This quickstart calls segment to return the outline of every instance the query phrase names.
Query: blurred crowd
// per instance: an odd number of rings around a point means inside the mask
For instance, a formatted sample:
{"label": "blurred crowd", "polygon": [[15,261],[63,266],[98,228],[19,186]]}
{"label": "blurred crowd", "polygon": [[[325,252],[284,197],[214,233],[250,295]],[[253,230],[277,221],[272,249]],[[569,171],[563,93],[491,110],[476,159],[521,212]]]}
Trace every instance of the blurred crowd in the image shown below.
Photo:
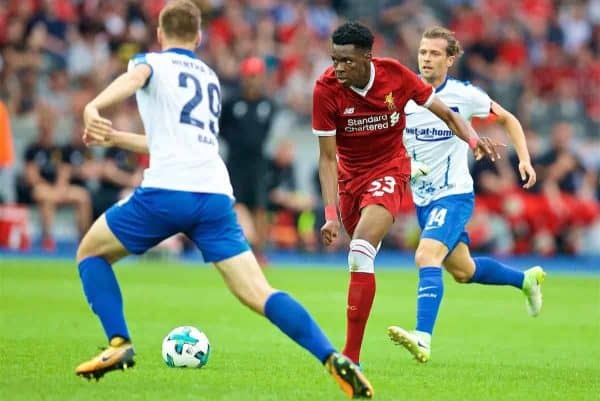
{"label": "blurred crowd", "polygon": [[[451,72],[455,78],[472,81],[519,118],[524,127],[540,183],[528,194],[521,190],[511,151],[498,163],[473,164],[478,206],[469,229],[476,249],[502,253],[600,252],[599,198],[600,194],[600,0],[581,1],[573,0],[424,0],[194,0],[203,11],[203,40],[197,54],[219,74],[223,88],[222,147],[240,203],[238,211],[250,240],[259,251],[268,247],[300,248],[309,251],[319,251],[318,230],[322,221],[319,186],[316,178],[317,150],[310,126],[313,82],[329,64],[329,40],[332,30],[344,19],[359,19],[376,32],[374,55],[393,57],[416,71],[416,56],[421,33],[431,25],[444,25],[455,31],[466,53]],[[43,246],[53,250],[53,224],[56,207],[69,204],[81,235],[96,216],[139,184],[148,158],[122,150],[87,149],[81,141],[81,109],[112,79],[125,70],[129,59],[136,53],[159,50],[155,37],[157,14],[167,0],[0,0],[0,197],[4,203],[34,204],[39,212]],[[409,249],[415,245],[418,231],[409,200],[404,215],[399,218],[385,247]],[[120,130],[144,132],[132,98],[122,106],[105,113]],[[506,138],[492,121],[473,121],[480,134]]]}

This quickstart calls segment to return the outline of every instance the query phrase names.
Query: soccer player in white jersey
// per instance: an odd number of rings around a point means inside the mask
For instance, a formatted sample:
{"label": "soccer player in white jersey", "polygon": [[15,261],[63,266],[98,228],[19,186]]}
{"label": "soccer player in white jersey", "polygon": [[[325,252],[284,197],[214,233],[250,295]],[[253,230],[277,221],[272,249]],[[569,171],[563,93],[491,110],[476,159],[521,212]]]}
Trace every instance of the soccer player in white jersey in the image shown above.
{"label": "soccer player in white jersey", "polygon": [[[77,255],[83,289],[90,306],[102,323],[109,345],[105,351],[78,366],[75,371],[80,376],[99,379],[106,372],[134,365],[134,351],[124,315],[121,293],[111,265],[129,253],[141,254],[164,239],[180,232],[188,236],[201,250],[206,261],[213,262],[223,277],[228,287],[246,306],[267,318],[294,341],[314,355],[325,366],[348,396],[356,398],[372,398],[373,389],[358,367],[346,357],[338,353],[316,323],[304,308],[288,294],[273,289],[266,280],[244,237],[233,210],[234,201],[227,170],[218,153],[218,121],[221,105],[219,80],[214,72],[192,52],[200,42],[200,12],[190,0],[177,0],[167,4],[160,14],[157,35],[163,52],[136,55],[129,64],[128,71],[119,77],[86,106],[84,113],[85,129],[84,138],[88,145],[116,146],[150,154],[150,166],[145,172],[143,182],[130,198],[113,206],[95,222],[80,244]],[[100,115],[101,110],[121,101],[135,93],[147,136],[121,132],[112,128],[111,122]]]}
{"label": "soccer player in white jersey", "polygon": [[[431,337],[443,294],[442,265],[458,283],[478,283],[488,285],[509,285],[522,290],[526,297],[526,306],[531,317],[538,315],[542,306],[541,286],[545,273],[541,267],[537,266],[523,272],[512,268],[488,257],[471,257],[469,250],[469,239],[465,227],[472,214],[474,206],[473,182],[469,172],[467,159],[468,145],[455,136],[443,122],[429,111],[410,101],[405,107],[406,125],[403,142],[412,160],[411,189],[422,233],[415,255],[415,261],[419,271],[419,280],[417,293],[417,322],[415,331],[408,331],[396,326],[388,327],[388,334],[395,343],[403,345],[419,362],[427,362],[430,357]],[[504,127],[515,147],[519,160],[519,172],[525,189],[530,188],[535,184],[536,174],[532,166],[523,130],[515,116],[490,99],[486,93],[469,83],[456,80],[447,76],[448,70],[462,53],[459,43],[452,32],[442,27],[433,27],[423,34],[418,53],[418,63],[421,79],[434,87],[437,97],[468,121],[474,116],[485,117],[491,113],[495,115],[496,121]]]}

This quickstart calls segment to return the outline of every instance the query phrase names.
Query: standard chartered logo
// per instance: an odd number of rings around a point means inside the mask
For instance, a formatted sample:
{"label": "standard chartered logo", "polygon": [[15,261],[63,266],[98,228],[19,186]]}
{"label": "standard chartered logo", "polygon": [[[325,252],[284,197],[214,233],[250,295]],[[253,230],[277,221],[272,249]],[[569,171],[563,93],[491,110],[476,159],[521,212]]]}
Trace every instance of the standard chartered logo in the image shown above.
{"label": "standard chartered logo", "polygon": [[390,119],[391,126],[395,126],[398,122],[400,118],[400,114],[396,111],[395,112],[391,114]]}
{"label": "standard chartered logo", "polygon": [[389,114],[373,115],[369,115],[371,116],[357,118],[357,117],[347,119],[346,126],[344,129],[345,132],[350,133],[381,130],[387,129],[396,125],[400,119],[400,113],[396,111],[388,115]]}

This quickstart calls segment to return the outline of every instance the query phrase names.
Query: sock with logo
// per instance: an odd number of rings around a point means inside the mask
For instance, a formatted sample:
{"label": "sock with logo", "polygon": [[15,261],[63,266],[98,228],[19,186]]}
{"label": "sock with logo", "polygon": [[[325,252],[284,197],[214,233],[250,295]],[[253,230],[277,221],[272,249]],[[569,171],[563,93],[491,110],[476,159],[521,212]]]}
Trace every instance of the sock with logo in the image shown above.
{"label": "sock with logo", "polygon": [[503,264],[496,260],[488,257],[477,257],[473,258],[476,268],[474,274],[469,281],[469,283],[477,283],[489,285],[509,285],[521,289],[523,285],[524,277],[524,273],[520,271]]}
{"label": "sock with logo", "polygon": [[443,295],[444,287],[442,277],[442,267],[431,266],[425,267],[419,269],[419,280],[417,298],[417,321],[416,330],[424,333],[432,334],[435,323]]}
{"label": "sock with logo", "polygon": [[307,350],[323,363],[325,363],[327,359],[335,350],[333,346],[317,324],[304,307],[300,304],[288,294],[284,292],[275,292],[269,296],[264,307],[264,315],[285,334],[298,344]]}
{"label": "sock with logo", "polygon": [[350,242],[348,258],[348,265],[350,273],[346,311],[347,321],[346,341],[343,353],[356,363],[360,363],[360,355],[364,333],[374,299],[376,288],[376,283],[374,271],[374,260],[378,250],[366,240],[357,238]]}
{"label": "sock with logo", "polygon": [[130,338],[124,316],[122,295],[115,275],[111,266],[104,258],[96,256],[84,258],[79,264],[78,268],[85,295],[89,304],[94,312],[99,318],[109,341],[116,337],[120,337],[128,342]]}
{"label": "sock with logo", "polygon": [[351,272],[348,292],[346,316],[347,314],[347,320],[346,343],[342,353],[347,356],[356,363],[360,363],[360,354],[364,333],[374,299],[376,288],[375,276],[373,273],[355,272]]}

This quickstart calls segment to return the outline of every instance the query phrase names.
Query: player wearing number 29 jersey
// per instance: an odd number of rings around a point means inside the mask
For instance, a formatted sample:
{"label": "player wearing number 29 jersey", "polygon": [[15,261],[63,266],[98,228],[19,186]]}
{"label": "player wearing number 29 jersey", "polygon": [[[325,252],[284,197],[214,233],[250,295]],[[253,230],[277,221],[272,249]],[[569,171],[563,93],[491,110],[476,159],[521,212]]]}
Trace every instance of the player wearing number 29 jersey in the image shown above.
{"label": "player wearing number 29 jersey", "polygon": [[[80,364],[75,371],[78,376],[98,379],[108,372],[133,366],[135,354],[125,319],[121,292],[111,264],[130,253],[141,253],[174,234],[182,233],[196,244],[207,262],[214,262],[232,293],[249,308],[264,316],[291,339],[311,353],[326,369],[350,398],[373,398],[373,388],[357,366],[346,357],[338,353],[308,312],[289,295],[271,287],[244,237],[233,208],[232,190],[225,166],[218,153],[217,139],[220,105],[219,82],[214,72],[195,56],[194,51],[201,41],[200,10],[190,0],[172,0],[160,12],[157,38],[163,52],[139,55],[133,58],[126,72],[117,78],[84,108],[85,127],[84,140],[88,145],[116,146],[140,152],[150,153],[150,168],[146,171],[142,185],[128,198],[112,207],[94,223],[83,239],[77,251],[78,268],[86,298],[103,325],[109,344],[107,349],[93,358]],[[147,136],[117,131],[111,121],[101,116],[100,111],[125,99],[135,93]]]}
{"label": "player wearing number 29 jersey", "polygon": [[217,193],[233,196],[226,167],[218,152],[218,121],[221,108],[221,101],[219,80],[215,72],[196,56],[191,50],[172,48],[161,52],[135,55],[129,63],[128,71],[141,64],[147,64],[151,69],[151,75],[144,87],[136,92],[137,103],[147,137],[150,156],[150,165],[144,174],[144,179],[141,186],[194,192]]}

